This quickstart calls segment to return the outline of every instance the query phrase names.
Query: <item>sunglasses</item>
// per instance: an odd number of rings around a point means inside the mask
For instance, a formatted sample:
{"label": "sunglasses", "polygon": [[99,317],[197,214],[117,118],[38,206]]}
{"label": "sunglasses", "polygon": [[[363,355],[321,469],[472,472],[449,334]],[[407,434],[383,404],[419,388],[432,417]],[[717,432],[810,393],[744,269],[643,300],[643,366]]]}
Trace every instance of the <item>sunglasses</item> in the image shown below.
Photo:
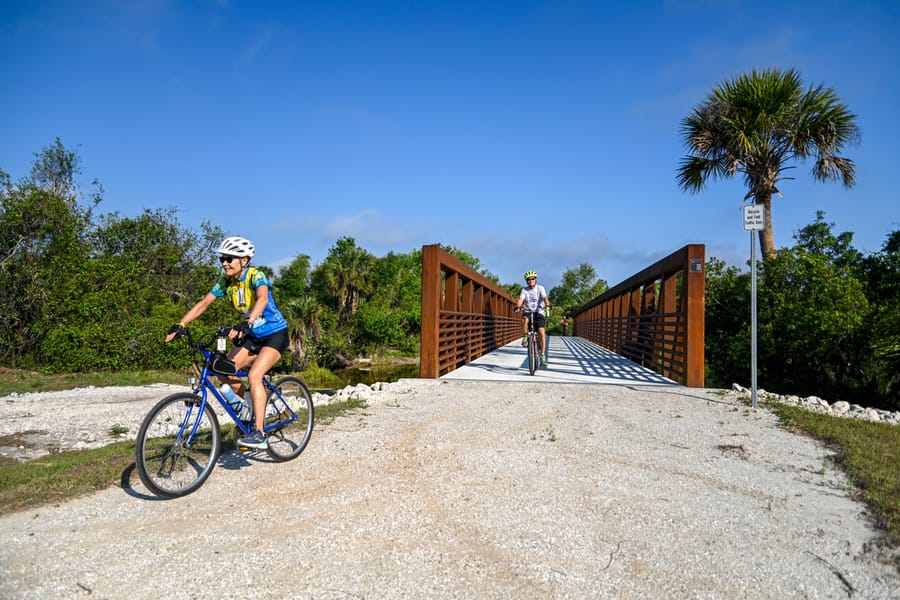
{"label": "sunglasses", "polygon": [[537,278],[535,277],[530,277],[532,278],[529,278],[525,281],[536,281]]}
{"label": "sunglasses", "polygon": [[223,256],[225,255],[219,257],[220,263],[230,263],[234,261],[239,259],[239,257],[233,256]]}

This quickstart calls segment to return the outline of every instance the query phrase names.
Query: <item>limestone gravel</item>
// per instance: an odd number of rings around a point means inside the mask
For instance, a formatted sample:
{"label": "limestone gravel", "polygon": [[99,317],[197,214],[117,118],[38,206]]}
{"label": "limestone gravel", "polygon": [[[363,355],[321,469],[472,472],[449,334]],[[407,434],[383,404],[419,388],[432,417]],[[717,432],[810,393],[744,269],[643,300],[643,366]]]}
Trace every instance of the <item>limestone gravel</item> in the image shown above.
{"label": "limestone gravel", "polygon": [[[900,580],[874,542],[876,534],[865,507],[853,499],[848,483],[832,466],[829,451],[814,440],[784,431],[766,409],[751,410],[731,395],[672,386],[583,385],[404,380],[377,392],[353,391],[367,397],[368,407],[329,423],[318,423],[309,447],[294,462],[274,463],[264,454],[225,454],[208,482],[196,493],[173,501],[150,497],[133,472],[124,473],[128,483],[78,500],[0,517],[0,598],[663,598],[897,598]],[[72,440],[85,430],[104,440],[113,421],[135,432],[144,412],[171,389],[157,386],[0,398],[0,435],[10,435],[18,424]],[[56,421],[38,422],[36,415],[55,414]]]}

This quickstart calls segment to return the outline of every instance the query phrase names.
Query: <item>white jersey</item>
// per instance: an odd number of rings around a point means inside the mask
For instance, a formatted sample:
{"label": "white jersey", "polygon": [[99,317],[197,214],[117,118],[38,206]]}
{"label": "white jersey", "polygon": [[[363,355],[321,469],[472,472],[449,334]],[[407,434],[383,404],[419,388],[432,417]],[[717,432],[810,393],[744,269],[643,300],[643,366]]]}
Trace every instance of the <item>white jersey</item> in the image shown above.
{"label": "white jersey", "polygon": [[547,297],[547,294],[542,285],[537,285],[533,288],[525,286],[520,293],[520,299],[524,299],[523,306],[527,311],[534,312],[543,307],[544,305],[543,299]]}

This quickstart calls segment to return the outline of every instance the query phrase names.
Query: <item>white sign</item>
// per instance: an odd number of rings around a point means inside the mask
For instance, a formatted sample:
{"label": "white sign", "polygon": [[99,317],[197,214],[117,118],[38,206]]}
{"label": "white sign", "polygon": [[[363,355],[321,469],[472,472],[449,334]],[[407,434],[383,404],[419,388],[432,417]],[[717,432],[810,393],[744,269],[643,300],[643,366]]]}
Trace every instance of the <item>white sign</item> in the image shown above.
{"label": "white sign", "polygon": [[743,207],[743,229],[749,231],[761,230],[765,228],[764,206],[760,204],[750,204]]}

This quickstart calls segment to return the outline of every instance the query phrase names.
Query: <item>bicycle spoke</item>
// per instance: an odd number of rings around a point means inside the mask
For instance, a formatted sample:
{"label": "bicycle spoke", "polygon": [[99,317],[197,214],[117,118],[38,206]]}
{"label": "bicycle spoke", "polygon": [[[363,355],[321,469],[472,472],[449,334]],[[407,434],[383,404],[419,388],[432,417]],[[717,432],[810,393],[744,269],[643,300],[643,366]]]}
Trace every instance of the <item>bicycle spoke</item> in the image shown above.
{"label": "bicycle spoke", "polygon": [[265,427],[268,437],[268,453],[277,460],[290,460],[301,453],[310,439],[313,427],[314,409],[310,392],[304,383],[298,377],[286,376],[275,382],[267,400]]}
{"label": "bicycle spoke", "polygon": [[192,394],[180,393],[165,398],[153,408],[142,423],[136,444],[135,459],[137,470],[142,481],[151,492],[167,497],[181,496],[196,490],[208,477],[214,467],[220,448],[220,433],[217,419],[211,408],[197,404],[197,397]]}

